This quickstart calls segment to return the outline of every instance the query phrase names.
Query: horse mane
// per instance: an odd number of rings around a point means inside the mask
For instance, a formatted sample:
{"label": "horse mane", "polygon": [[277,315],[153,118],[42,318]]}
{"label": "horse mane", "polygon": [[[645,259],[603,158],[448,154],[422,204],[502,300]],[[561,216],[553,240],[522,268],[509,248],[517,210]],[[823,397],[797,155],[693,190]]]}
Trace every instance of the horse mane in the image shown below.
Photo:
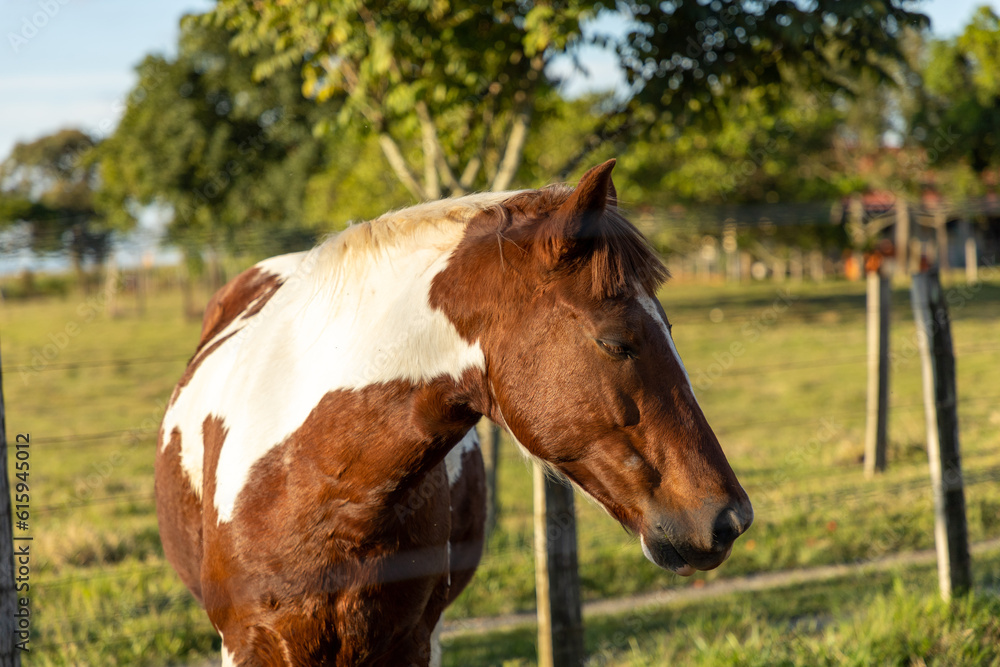
{"label": "horse mane", "polygon": [[351,224],[343,231],[327,238],[321,245],[327,251],[338,251],[375,255],[386,249],[398,246],[417,244],[433,239],[435,232],[452,232],[456,228],[463,230],[469,221],[478,213],[502,202],[518,192],[485,192],[454,198],[437,200],[391,211],[369,221]]}
{"label": "horse mane", "polygon": [[497,205],[519,192],[486,192],[428,202],[388,212],[372,220],[351,224],[343,231],[330,235],[312,250],[305,262],[320,285],[327,290],[335,289],[342,278],[362,272],[371,266],[374,260],[430,247],[446,251],[454,247],[464,234],[469,222],[478,214]]}
{"label": "horse mane", "polygon": [[[564,185],[553,185],[537,190],[480,193],[425,203],[393,211],[366,222],[353,224],[343,231],[328,238],[315,248],[310,259],[320,270],[315,273],[327,288],[334,287],[345,275],[355,275],[370,265],[372,259],[429,247],[446,251],[458,245],[471,221],[481,214],[496,220],[495,232],[501,239],[531,242],[542,221],[564,203],[573,189]],[[597,299],[634,295],[640,287],[652,296],[669,277],[667,268],[642,235],[621,213],[615,202],[610,202],[597,223],[588,227],[590,234],[574,246],[576,250],[565,257],[559,270],[567,272],[589,270],[591,275],[591,293]]]}
{"label": "horse mane", "polygon": [[592,276],[592,294],[597,298],[607,298],[624,294],[633,295],[637,285],[641,286],[649,296],[655,296],[660,287],[669,279],[669,271],[642,235],[620,212],[616,205],[608,208],[598,226],[598,231],[589,260]]}
{"label": "horse mane", "polygon": [[[622,214],[615,201],[611,200],[596,223],[588,226],[588,233],[563,260],[562,271],[570,272],[589,269],[591,276],[591,293],[594,298],[601,299],[619,296],[634,296],[640,286],[648,295],[654,295],[669,278],[669,271],[642,235]],[[506,212],[506,226],[527,229],[527,238],[521,233],[521,238],[530,242],[533,232],[538,232],[541,220],[554,213],[574,190],[566,185],[553,185],[539,190],[520,193],[501,203]]]}

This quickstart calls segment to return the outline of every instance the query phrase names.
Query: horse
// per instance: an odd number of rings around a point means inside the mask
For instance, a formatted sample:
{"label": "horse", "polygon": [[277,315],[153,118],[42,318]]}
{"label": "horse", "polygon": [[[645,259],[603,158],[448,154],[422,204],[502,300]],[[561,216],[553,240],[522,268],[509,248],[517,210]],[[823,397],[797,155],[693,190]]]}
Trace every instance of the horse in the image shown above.
{"label": "horse", "polygon": [[642,551],[653,564],[685,576],[720,566],[753,519],[753,509],[696,400],[656,293],[669,276],[662,262],[618,209],[611,160],[589,170],[575,186],[470,195],[417,205],[351,226],[307,252],[267,259],[239,275],[215,294],[206,309],[199,344],[170,398],[160,431],[155,464],[157,514],[165,556],[204,609],[222,640],[223,665],[427,665],[438,658],[431,644],[443,611],[469,582],[484,549],[485,475],[474,427],[483,415],[505,428],[526,454],[568,479],[640,539]]}

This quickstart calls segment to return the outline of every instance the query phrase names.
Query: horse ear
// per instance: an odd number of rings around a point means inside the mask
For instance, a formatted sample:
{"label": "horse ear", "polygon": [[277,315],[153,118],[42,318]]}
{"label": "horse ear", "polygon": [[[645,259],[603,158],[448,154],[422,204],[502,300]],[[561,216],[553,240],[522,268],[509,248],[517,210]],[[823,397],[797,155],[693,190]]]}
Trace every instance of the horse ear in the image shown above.
{"label": "horse ear", "polygon": [[598,227],[608,205],[617,206],[617,194],[611,178],[611,173],[616,162],[614,158],[594,167],[585,173],[574,191],[549,219],[539,234],[541,242],[538,246],[543,254],[543,260],[550,266],[554,266],[570,252],[598,235]]}

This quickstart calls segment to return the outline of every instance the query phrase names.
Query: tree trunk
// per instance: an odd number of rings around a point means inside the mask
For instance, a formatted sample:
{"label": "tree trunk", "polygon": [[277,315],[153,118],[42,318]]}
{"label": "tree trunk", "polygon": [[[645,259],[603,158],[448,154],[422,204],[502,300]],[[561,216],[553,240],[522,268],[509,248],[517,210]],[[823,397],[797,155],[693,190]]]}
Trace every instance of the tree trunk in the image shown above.
{"label": "tree trunk", "polygon": [[529,105],[523,110],[518,112],[515,118],[501,162],[491,188],[494,191],[501,191],[509,189],[519,167],[528,135],[531,114]]}
{"label": "tree trunk", "polygon": [[407,166],[406,161],[397,144],[387,132],[383,131],[379,135],[379,143],[389,163],[399,180],[416,199],[422,201],[427,199],[425,191]]}
{"label": "tree trunk", "polygon": [[75,249],[71,249],[69,253],[73,271],[77,279],[78,288],[85,293],[89,293],[90,289],[89,278],[84,268],[82,253]]}

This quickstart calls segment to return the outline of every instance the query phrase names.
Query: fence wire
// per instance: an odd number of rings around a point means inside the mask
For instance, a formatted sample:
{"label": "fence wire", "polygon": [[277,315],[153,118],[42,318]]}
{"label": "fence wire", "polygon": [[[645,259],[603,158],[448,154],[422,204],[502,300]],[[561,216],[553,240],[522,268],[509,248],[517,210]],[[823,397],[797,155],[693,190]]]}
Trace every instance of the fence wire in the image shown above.
{"label": "fence wire", "polygon": [[[907,494],[929,494],[930,483],[925,474],[874,487],[860,484],[860,467],[821,471],[814,472],[815,478],[859,479],[859,485],[798,494],[775,502],[765,495],[757,502],[758,512],[779,506],[786,508],[849,507],[858,512],[878,507]],[[65,452],[99,447],[114,442],[155,441],[157,428],[131,428],[73,434],[50,435],[31,439],[36,451]],[[99,582],[117,586],[131,578],[155,576],[173,572],[168,563],[162,562],[150,565],[111,566],[88,574],[49,578],[41,576],[35,586],[45,590],[73,589],[83,591]],[[156,497],[148,491],[104,495],[39,506],[32,509],[32,514],[70,522],[86,508],[98,506],[118,506],[132,510],[148,505],[151,514]],[[77,626],[88,623],[111,624],[120,621],[121,615],[95,617],[86,613],[58,616],[56,609],[48,608],[45,615],[44,636],[33,646],[38,649],[84,645],[94,640],[89,632],[59,641],[45,641],[44,637],[63,637],[78,630]],[[36,372],[63,372],[83,369],[122,368],[156,364],[181,364],[191,355],[164,355],[93,360],[81,359],[49,364],[37,369],[15,363],[3,366],[3,374],[14,374],[26,368]],[[843,355],[727,369],[726,376],[766,375],[777,372],[804,371],[839,366],[855,365],[863,372],[866,355]],[[139,606],[129,607],[127,613],[134,617],[156,614],[168,619],[171,613],[188,611],[193,601],[184,590],[177,593],[150,593]],[[817,419],[767,419],[715,424],[715,431],[721,435],[756,429],[792,428],[816,425]],[[969,489],[1000,482],[1000,464],[973,469],[965,475],[964,483]],[[110,641],[121,644],[199,625],[195,620],[122,635]],[[523,547],[515,544],[501,548],[491,544],[483,562],[525,557]],[[530,510],[501,507],[501,521],[530,522],[533,516]],[[975,344],[956,349],[956,357],[1000,351],[998,344]],[[622,540],[621,528],[609,522],[604,528],[590,530],[590,538]],[[961,396],[959,406],[991,402],[1000,405],[1000,394]],[[503,449],[502,466],[516,465],[521,457],[508,446]],[[829,416],[844,423],[863,421],[864,416],[857,411]],[[892,404],[891,409],[905,412],[923,410],[923,402]],[[53,405],[18,406],[26,412],[55,409]],[[766,481],[768,471],[750,471],[747,478],[756,481],[758,477]],[[796,483],[808,478],[796,472],[794,476]],[[205,620],[205,630],[212,630]]]}

